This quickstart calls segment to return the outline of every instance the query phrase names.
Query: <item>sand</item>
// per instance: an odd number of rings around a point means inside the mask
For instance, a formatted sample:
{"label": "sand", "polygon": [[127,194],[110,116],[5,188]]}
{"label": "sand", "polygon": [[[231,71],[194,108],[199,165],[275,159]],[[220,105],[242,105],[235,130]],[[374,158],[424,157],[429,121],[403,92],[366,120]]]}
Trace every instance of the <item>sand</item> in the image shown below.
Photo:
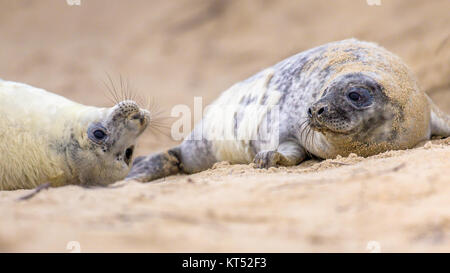
{"label": "sand", "polygon": [[[450,138],[425,143],[414,149],[403,151],[391,151],[367,158],[354,155],[325,161],[309,160],[296,167],[258,170],[249,165],[230,165],[225,162],[216,164],[213,169],[198,174],[173,176],[150,183],[118,182],[106,188],[87,189],[75,186],[46,189],[27,200],[17,200],[33,190],[0,191],[0,252],[69,252],[68,245],[79,245],[82,252],[134,252],[233,252],[366,252],[377,250],[383,252],[450,251]],[[115,80],[124,75],[139,92],[152,97],[168,114],[175,104],[193,105],[193,96],[201,96],[205,106],[231,85],[288,56],[323,43],[352,37],[376,42],[397,54],[412,68],[421,86],[445,112],[450,113],[450,1],[382,1],[382,6],[370,6],[364,1],[213,1],[119,1],[81,0],[81,6],[68,6],[65,1],[4,1],[0,14],[0,78],[28,83],[63,95],[78,102],[99,106],[110,105],[102,83],[109,72]],[[148,131],[140,140],[138,151],[140,155],[161,151],[177,144],[174,140]]]}

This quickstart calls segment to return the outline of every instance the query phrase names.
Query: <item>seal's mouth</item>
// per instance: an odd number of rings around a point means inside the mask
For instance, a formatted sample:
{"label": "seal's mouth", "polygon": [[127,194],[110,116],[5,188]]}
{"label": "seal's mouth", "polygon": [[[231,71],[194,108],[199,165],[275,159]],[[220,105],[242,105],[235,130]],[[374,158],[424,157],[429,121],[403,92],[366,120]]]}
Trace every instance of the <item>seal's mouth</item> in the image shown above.
{"label": "seal's mouth", "polygon": [[319,123],[319,122],[312,120],[311,120],[309,124],[311,129],[318,132],[325,133],[327,132],[332,133],[337,133],[335,132],[324,125]]}
{"label": "seal's mouth", "polygon": [[132,116],[131,119],[134,120],[138,121],[140,126],[144,128],[148,125],[149,119],[145,114],[141,113],[137,113]]}
{"label": "seal's mouth", "polygon": [[138,113],[134,114],[131,116],[131,120],[137,121],[140,127],[140,129],[139,134],[140,134],[146,129],[149,124],[151,119],[150,112],[146,110],[140,110]]}
{"label": "seal's mouth", "polygon": [[330,126],[327,126],[326,122],[315,120],[317,119],[311,118],[310,117],[309,124],[310,128],[315,131],[325,134],[333,134],[348,135],[352,134],[353,130],[338,130],[334,128],[330,128]]}

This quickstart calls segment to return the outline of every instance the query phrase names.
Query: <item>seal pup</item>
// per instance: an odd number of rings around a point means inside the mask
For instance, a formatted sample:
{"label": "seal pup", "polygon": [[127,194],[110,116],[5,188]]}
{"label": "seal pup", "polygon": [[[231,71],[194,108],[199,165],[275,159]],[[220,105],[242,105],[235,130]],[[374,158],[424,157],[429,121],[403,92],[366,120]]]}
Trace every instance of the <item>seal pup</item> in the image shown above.
{"label": "seal pup", "polygon": [[0,80],[0,190],[29,189],[44,183],[49,183],[53,186],[72,184],[87,186],[98,185],[105,185],[123,179],[130,170],[136,139],[145,129],[150,121],[150,112],[139,107],[137,103],[131,100],[125,100],[117,103],[113,108],[100,108],[82,105],[58,95],[21,83]]}
{"label": "seal pup", "polygon": [[354,39],[349,39],[319,46],[290,57],[242,82],[236,84],[222,94],[206,112],[203,119],[180,145],[163,153],[137,158],[127,179],[148,181],[176,173],[194,173],[211,167],[215,162],[246,163],[254,162],[256,167],[263,168],[297,165],[309,156],[326,159],[355,153],[362,156],[369,156],[386,151],[411,148],[434,135],[450,136],[450,118],[436,107],[430,99],[419,87],[410,69],[395,55],[375,44]]}

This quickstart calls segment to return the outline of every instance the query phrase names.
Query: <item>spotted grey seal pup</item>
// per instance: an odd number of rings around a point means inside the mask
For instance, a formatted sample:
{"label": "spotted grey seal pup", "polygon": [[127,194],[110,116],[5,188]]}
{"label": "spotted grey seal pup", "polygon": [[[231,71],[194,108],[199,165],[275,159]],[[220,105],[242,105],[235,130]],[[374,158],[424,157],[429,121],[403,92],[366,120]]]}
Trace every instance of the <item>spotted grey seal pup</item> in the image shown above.
{"label": "spotted grey seal pup", "polygon": [[325,159],[355,153],[362,156],[370,156],[384,151],[411,148],[434,135],[450,136],[450,118],[436,107],[430,99],[418,86],[415,78],[407,66],[395,55],[373,43],[351,39],[330,43],[308,50],[288,58],[242,82],[236,84],[226,91],[215,101],[191,134],[181,145],[166,152],[138,158],[127,178],[143,181],[148,181],[180,172],[192,173],[204,170],[221,160],[233,163],[255,163],[256,167],[289,166],[298,164],[310,155]]}
{"label": "spotted grey seal pup", "polygon": [[150,122],[150,113],[146,110],[140,109],[136,102],[129,100],[122,101],[110,108],[100,108],[82,105],[50,92],[21,83],[0,80],[0,190],[29,189],[44,183],[49,183],[53,186],[72,184],[88,186],[95,185],[105,185],[125,178],[130,169],[136,139],[144,130]]}

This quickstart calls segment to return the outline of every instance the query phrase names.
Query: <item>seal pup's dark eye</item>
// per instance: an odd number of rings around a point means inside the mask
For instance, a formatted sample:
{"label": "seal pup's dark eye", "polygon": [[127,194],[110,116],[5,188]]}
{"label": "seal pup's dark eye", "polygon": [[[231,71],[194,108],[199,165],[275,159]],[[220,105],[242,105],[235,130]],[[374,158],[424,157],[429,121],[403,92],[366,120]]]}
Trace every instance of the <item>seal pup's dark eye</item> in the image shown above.
{"label": "seal pup's dark eye", "polygon": [[355,106],[359,108],[363,107],[367,107],[371,105],[373,100],[373,98],[369,90],[365,88],[361,87],[351,87],[346,94],[346,96],[351,103]]}
{"label": "seal pup's dark eye", "polygon": [[104,131],[100,130],[95,130],[93,133],[94,137],[99,140],[103,140],[106,136],[106,133]]}
{"label": "seal pup's dark eye", "polygon": [[356,101],[360,100],[361,96],[356,92],[350,92],[348,95],[348,96],[351,100]]}
{"label": "seal pup's dark eye", "polygon": [[95,143],[99,144],[103,144],[107,139],[108,137],[108,133],[107,129],[100,124],[96,123],[98,124],[93,124],[88,128],[88,132],[87,132],[89,139]]}

